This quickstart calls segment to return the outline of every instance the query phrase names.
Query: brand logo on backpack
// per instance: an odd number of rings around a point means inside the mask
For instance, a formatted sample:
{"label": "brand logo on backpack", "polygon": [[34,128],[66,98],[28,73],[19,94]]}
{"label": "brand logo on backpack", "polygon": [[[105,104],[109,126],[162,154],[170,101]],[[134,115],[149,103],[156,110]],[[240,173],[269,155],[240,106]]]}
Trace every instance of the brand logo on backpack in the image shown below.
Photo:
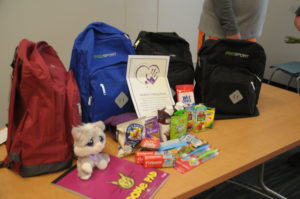
{"label": "brand logo on backpack", "polygon": [[117,53],[115,52],[111,53],[97,55],[94,55],[95,60],[96,59],[100,59],[109,57],[113,57],[117,55]]}
{"label": "brand logo on backpack", "polygon": [[243,58],[247,58],[250,56],[247,54],[240,53],[238,52],[227,51],[226,50],[225,55],[229,56],[233,56]]}

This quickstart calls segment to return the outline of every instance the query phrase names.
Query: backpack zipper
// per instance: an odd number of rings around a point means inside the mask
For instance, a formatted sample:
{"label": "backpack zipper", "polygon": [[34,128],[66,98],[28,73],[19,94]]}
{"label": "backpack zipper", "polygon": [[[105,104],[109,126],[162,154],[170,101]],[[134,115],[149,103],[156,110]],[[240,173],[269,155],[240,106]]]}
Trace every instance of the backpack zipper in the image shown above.
{"label": "backpack zipper", "polygon": [[[252,74],[261,84],[262,81],[260,77],[257,77],[259,76],[251,72],[249,73]],[[250,83],[254,91],[256,90],[255,86],[253,81],[250,82]]]}
{"label": "backpack zipper", "polygon": [[91,106],[92,96],[89,96],[88,102],[88,106]]}
{"label": "backpack zipper", "polygon": [[259,77],[255,74],[252,74],[259,80],[257,81],[262,82],[261,78]]}
{"label": "backpack zipper", "polygon": [[139,44],[141,39],[140,39],[136,41],[134,45],[135,50]]}
{"label": "backpack zipper", "polygon": [[[103,93],[104,97],[106,94],[106,90],[104,84],[103,85],[102,83],[98,85],[102,88]],[[88,102],[88,106],[91,106],[91,104],[93,96],[89,96]]]}
{"label": "backpack zipper", "polygon": [[106,95],[106,92],[104,84],[100,84],[101,89],[102,87],[103,95]]}
{"label": "backpack zipper", "polygon": [[251,84],[254,91],[256,90],[254,84],[252,80],[250,83]]}

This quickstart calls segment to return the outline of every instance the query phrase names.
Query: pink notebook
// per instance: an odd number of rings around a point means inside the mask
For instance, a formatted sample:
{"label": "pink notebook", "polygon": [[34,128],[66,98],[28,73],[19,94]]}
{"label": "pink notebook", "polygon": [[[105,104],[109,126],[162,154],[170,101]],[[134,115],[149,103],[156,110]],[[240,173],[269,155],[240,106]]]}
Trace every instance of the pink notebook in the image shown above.
{"label": "pink notebook", "polygon": [[111,159],[108,167],[104,170],[99,170],[95,168],[93,173],[90,179],[86,181],[80,179],[77,175],[77,170],[76,166],[75,166],[56,179],[52,183],[60,187],[80,195],[87,198],[97,198],[106,199],[119,198],[117,199],[126,198],[142,198],[152,198],[159,188],[165,183],[168,178],[170,174],[156,169],[149,168],[145,169],[142,165],[138,165],[134,163],[114,156],[110,156]]}

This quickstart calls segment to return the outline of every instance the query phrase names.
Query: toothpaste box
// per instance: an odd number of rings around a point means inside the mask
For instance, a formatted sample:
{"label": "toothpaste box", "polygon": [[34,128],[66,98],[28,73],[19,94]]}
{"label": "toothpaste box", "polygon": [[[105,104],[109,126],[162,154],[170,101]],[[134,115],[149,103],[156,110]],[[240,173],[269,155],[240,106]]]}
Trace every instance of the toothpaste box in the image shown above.
{"label": "toothpaste box", "polygon": [[151,168],[156,167],[154,168],[171,167],[175,167],[176,163],[176,159],[172,156],[174,155],[168,154],[170,155],[154,155],[144,156],[144,161],[143,163],[145,168]]}

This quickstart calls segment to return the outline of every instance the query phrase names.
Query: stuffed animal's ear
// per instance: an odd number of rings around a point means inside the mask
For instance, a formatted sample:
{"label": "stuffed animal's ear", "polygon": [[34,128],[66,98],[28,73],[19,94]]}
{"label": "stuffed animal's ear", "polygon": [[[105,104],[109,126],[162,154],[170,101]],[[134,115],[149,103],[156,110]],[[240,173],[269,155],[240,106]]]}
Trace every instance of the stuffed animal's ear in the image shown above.
{"label": "stuffed animal's ear", "polygon": [[100,121],[92,123],[97,127],[103,130],[104,132],[105,128],[105,123],[104,125],[103,121]]}
{"label": "stuffed animal's ear", "polygon": [[79,127],[73,127],[72,130],[72,134],[74,139],[77,140],[82,136],[82,133]]}

